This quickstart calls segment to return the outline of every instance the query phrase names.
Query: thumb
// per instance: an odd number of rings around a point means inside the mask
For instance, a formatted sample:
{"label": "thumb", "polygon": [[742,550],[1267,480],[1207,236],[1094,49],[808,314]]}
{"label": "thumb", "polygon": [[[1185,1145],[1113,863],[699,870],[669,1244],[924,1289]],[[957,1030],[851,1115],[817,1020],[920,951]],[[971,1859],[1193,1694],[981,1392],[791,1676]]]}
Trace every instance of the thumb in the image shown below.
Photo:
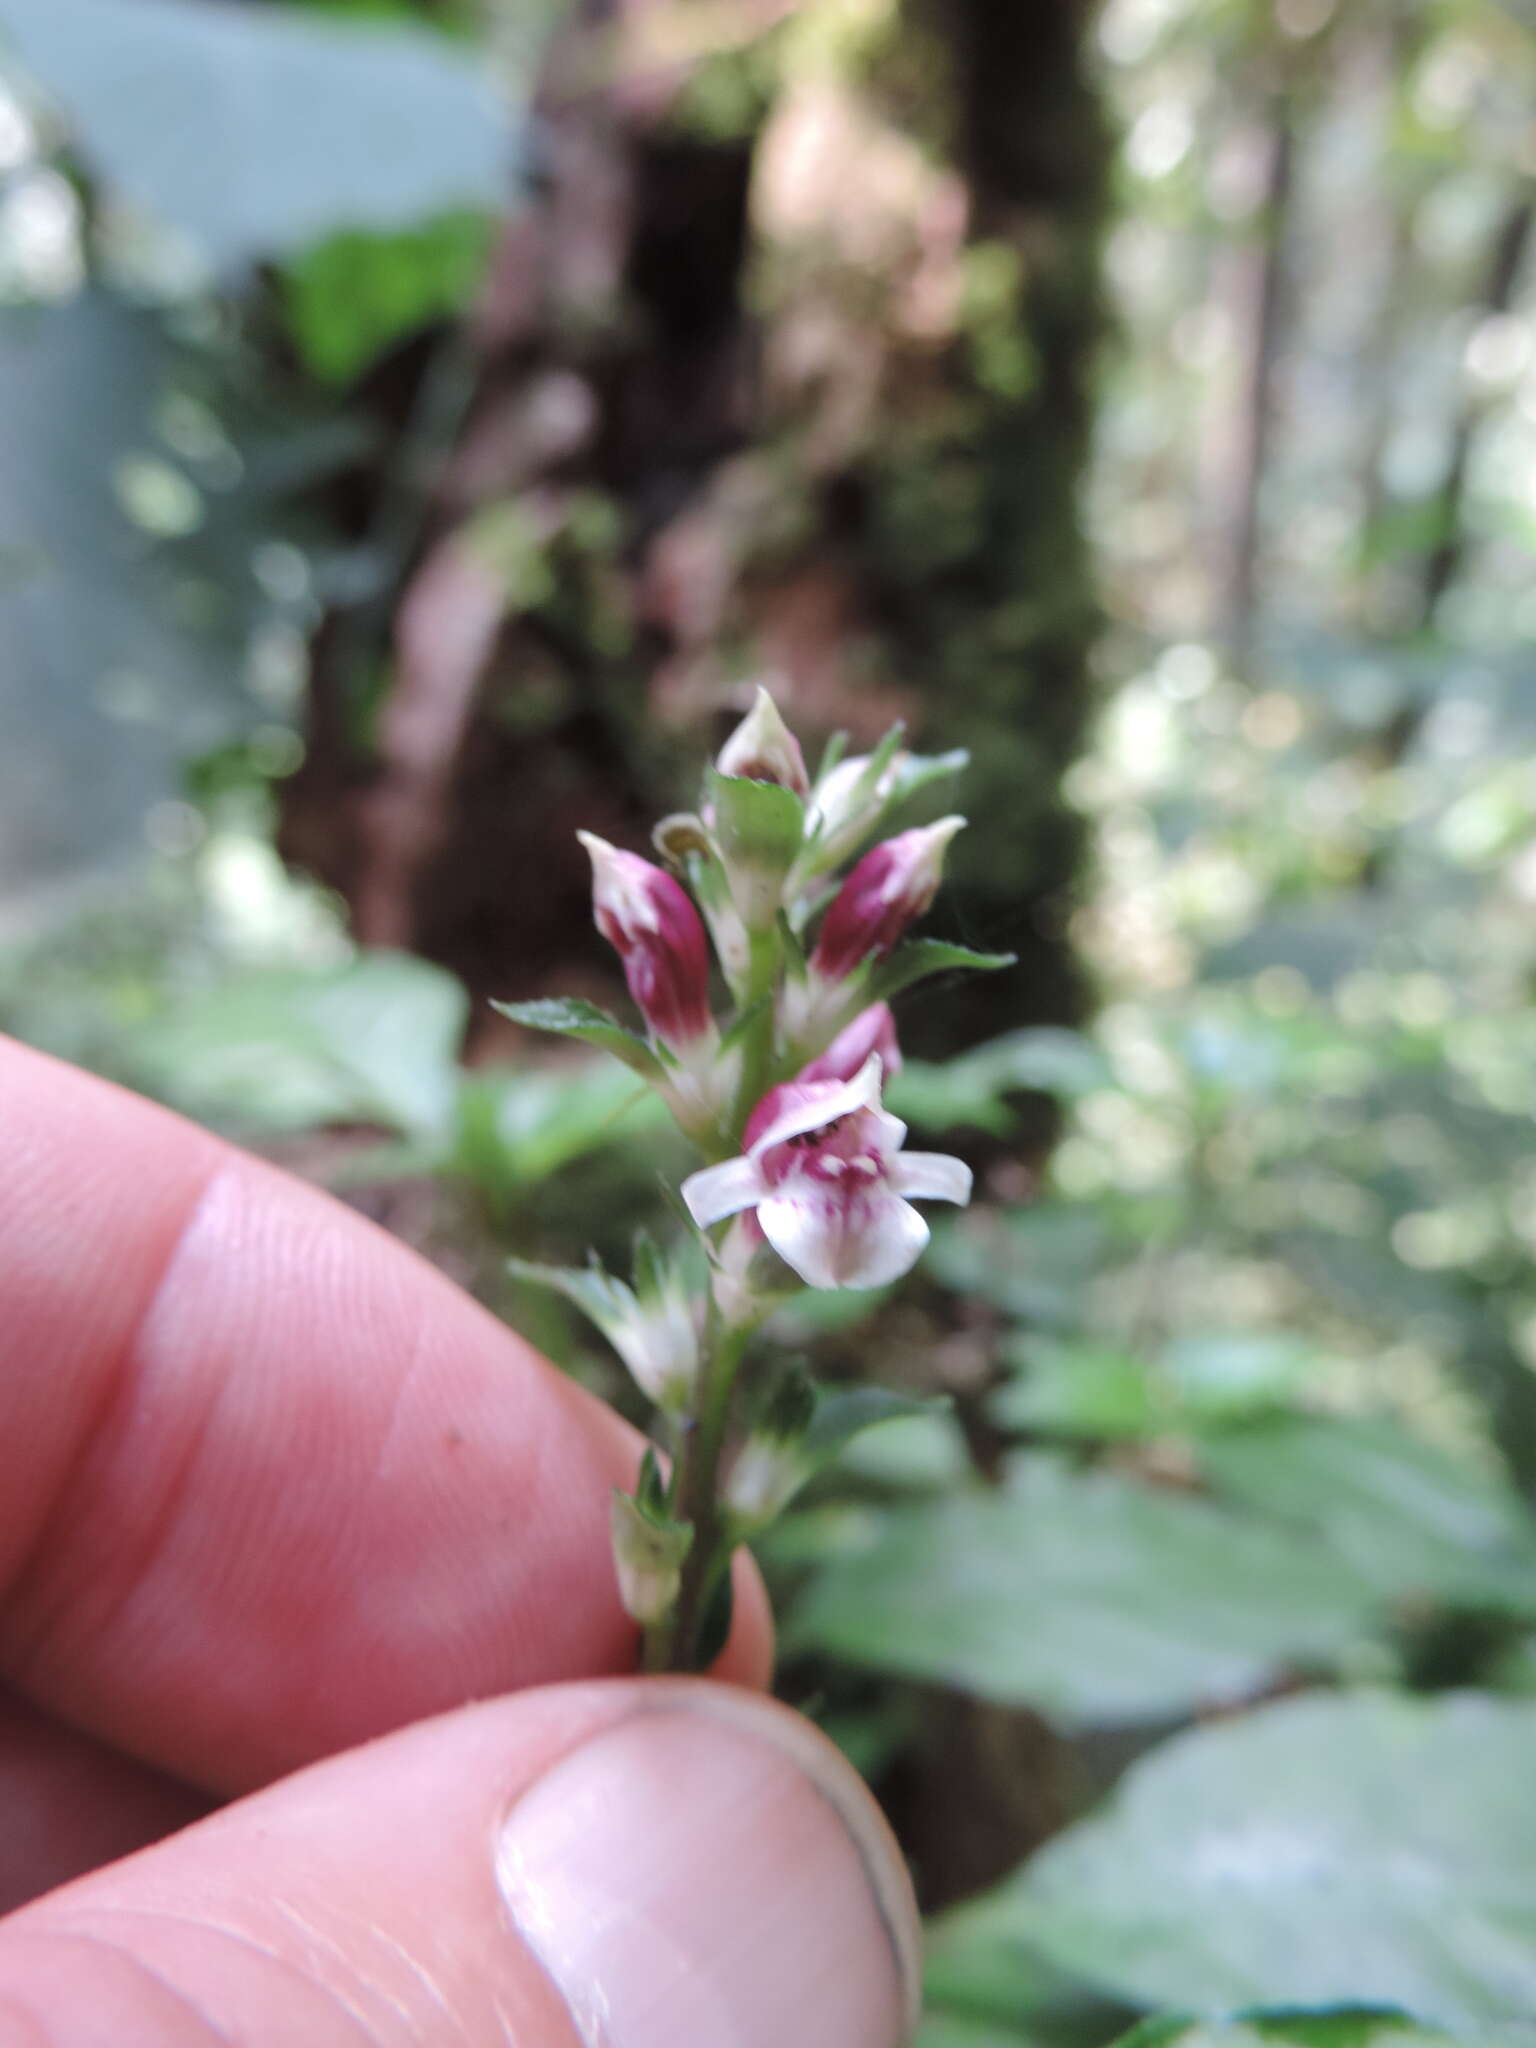
{"label": "thumb", "polygon": [[899,2048],[915,2015],[916,1923],[904,1869],[871,1799],[832,1745],[787,1710],[737,1689],[683,1680],[559,1686],[461,1710],[308,1769],[133,1857],[51,1894],[0,1923],[0,2039],[158,2048],[283,2044],[283,2048],[490,2048]]}

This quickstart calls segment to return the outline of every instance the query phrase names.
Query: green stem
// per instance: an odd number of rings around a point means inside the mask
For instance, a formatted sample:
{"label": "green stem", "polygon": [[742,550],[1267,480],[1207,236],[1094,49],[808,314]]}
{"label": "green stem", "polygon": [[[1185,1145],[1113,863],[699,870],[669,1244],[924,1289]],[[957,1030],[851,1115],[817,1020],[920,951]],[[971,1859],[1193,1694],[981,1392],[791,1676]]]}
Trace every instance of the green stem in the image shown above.
{"label": "green stem", "polygon": [[782,940],[776,927],[769,927],[750,935],[751,952],[748,985],[741,1006],[742,1014],[756,1013],[742,1041],[742,1066],[731,1116],[733,1135],[738,1141],[747,1118],[768,1087],[773,1069],[777,1020],[773,999],[782,971]]}
{"label": "green stem", "polygon": [[647,1630],[641,1666],[647,1672],[692,1672],[700,1668],[700,1640],[712,1597],[729,1560],[730,1549],[719,1506],[719,1466],[725,1444],[737,1374],[746,1342],[746,1331],[722,1331],[713,1307],[709,1319],[709,1337],[698,1407],[680,1451],[674,1489],[674,1514],[693,1528],[693,1540],[682,1570],[678,1598],[669,1617]]}

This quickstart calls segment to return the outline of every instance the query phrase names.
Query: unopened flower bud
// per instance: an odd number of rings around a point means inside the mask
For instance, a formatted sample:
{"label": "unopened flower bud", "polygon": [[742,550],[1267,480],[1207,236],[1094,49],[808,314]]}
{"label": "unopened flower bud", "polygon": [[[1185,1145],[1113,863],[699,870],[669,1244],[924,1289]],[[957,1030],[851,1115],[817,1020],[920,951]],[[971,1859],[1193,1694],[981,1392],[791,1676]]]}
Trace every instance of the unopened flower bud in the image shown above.
{"label": "unopened flower bud", "polygon": [[871,755],[844,758],[818,780],[811,797],[812,824],[816,835],[817,868],[822,871],[837,865],[877,828],[879,817],[891,799],[908,756],[898,751],[878,770]]}
{"label": "unopened flower bud", "polygon": [[711,1034],[713,1028],[708,998],[709,956],[704,928],[693,902],[675,879],[642,857],[616,848],[594,834],[578,833],[592,860],[594,921],[621,957],[629,990],[654,1035],[676,1050],[686,1049]]}
{"label": "unopened flower bud", "polygon": [[726,1503],[742,1524],[757,1528],[775,1519],[810,1475],[812,1463],[806,1454],[805,1439],[815,1412],[815,1388],[803,1371],[791,1369],[779,1384],[760,1419],[753,1426],[734,1461],[725,1490]]}
{"label": "unopened flower bud", "polygon": [[768,690],[758,686],[753,708],[725,745],[715,762],[720,775],[778,784],[804,799],[809,794],[810,784],[800,744],[785,724]]}
{"label": "unopened flower bud", "polygon": [[911,829],[873,847],[855,866],[826,913],[811,961],[812,970],[825,982],[841,981],[870,957],[882,958],[893,949],[910,924],[930,907],[939,887],[945,850],[965,821],[954,815],[927,827]]}
{"label": "unopened flower bud", "polygon": [[887,1081],[900,1071],[903,1062],[896,1034],[895,1020],[888,1004],[880,1003],[866,1008],[835,1039],[825,1052],[805,1066],[795,1078],[799,1082],[837,1080],[850,1081],[864,1066],[871,1054],[879,1055],[883,1077]]}
{"label": "unopened flower bud", "polygon": [[742,1447],[731,1470],[724,1494],[727,1506],[742,1523],[754,1528],[773,1522],[800,1488],[808,1474],[798,1446],[753,1434]]}
{"label": "unopened flower bud", "polygon": [[635,1498],[616,1490],[612,1500],[611,1525],[614,1558],[622,1602],[632,1618],[645,1628],[664,1620],[677,1601],[683,1563],[692,1544],[692,1527],[649,1514]]}

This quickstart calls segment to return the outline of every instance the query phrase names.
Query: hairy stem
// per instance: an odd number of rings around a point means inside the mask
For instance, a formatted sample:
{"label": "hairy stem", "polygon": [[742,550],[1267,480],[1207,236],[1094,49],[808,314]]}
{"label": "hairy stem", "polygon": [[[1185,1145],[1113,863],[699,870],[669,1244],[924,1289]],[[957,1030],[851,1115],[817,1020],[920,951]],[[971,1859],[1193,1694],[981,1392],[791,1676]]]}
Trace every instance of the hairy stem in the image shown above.
{"label": "hairy stem", "polygon": [[692,1527],[693,1540],[683,1567],[677,1601],[669,1617],[647,1630],[641,1666],[648,1672],[693,1672],[701,1667],[701,1640],[712,1598],[731,1555],[719,1504],[719,1471],[746,1332],[722,1330],[717,1312],[711,1309],[697,1411],[689,1421],[679,1453],[673,1496],[673,1513]]}

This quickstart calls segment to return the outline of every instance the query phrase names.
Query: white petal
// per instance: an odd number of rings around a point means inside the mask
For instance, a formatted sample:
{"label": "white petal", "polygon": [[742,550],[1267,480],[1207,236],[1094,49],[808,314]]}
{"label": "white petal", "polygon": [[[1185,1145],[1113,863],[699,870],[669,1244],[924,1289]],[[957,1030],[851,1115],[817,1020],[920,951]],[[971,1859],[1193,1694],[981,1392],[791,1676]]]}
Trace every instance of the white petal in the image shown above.
{"label": "white petal", "polygon": [[962,1161],[950,1155],[920,1152],[906,1152],[891,1161],[888,1170],[888,1182],[897,1193],[904,1196],[948,1201],[963,1205],[969,1201],[972,1189],[972,1170]]}
{"label": "white petal", "polygon": [[813,1288],[875,1288],[893,1281],[911,1268],[929,1240],[929,1226],[919,1213],[887,1188],[877,1187],[849,1202],[832,1199],[807,1177],[796,1177],[758,1205],[758,1220],[775,1251]]}
{"label": "white petal", "polygon": [[739,1157],[695,1172],[682,1183],[681,1194],[695,1222],[704,1228],[757,1204],[765,1191],[765,1184],[754,1159]]}
{"label": "white petal", "polygon": [[820,1128],[858,1110],[879,1108],[881,1084],[881,1063],[877,1054],[872,1054],[855,1077],[834,1087],[825,1083],[805,1084],[804,1099],[782,1111],[754,1143],[751,1152],[755,1156],[792,1138]]}
{"label": "white petal", "polygon": [[[907,1127],[904,1122],[881,1107],[874,1107],[867,1112],[873,1126],[873,1147],[884,1161],[891,1161],[900,1151],[907,1133]],[[863,1127],[868,1131],[870,1126]]]}

